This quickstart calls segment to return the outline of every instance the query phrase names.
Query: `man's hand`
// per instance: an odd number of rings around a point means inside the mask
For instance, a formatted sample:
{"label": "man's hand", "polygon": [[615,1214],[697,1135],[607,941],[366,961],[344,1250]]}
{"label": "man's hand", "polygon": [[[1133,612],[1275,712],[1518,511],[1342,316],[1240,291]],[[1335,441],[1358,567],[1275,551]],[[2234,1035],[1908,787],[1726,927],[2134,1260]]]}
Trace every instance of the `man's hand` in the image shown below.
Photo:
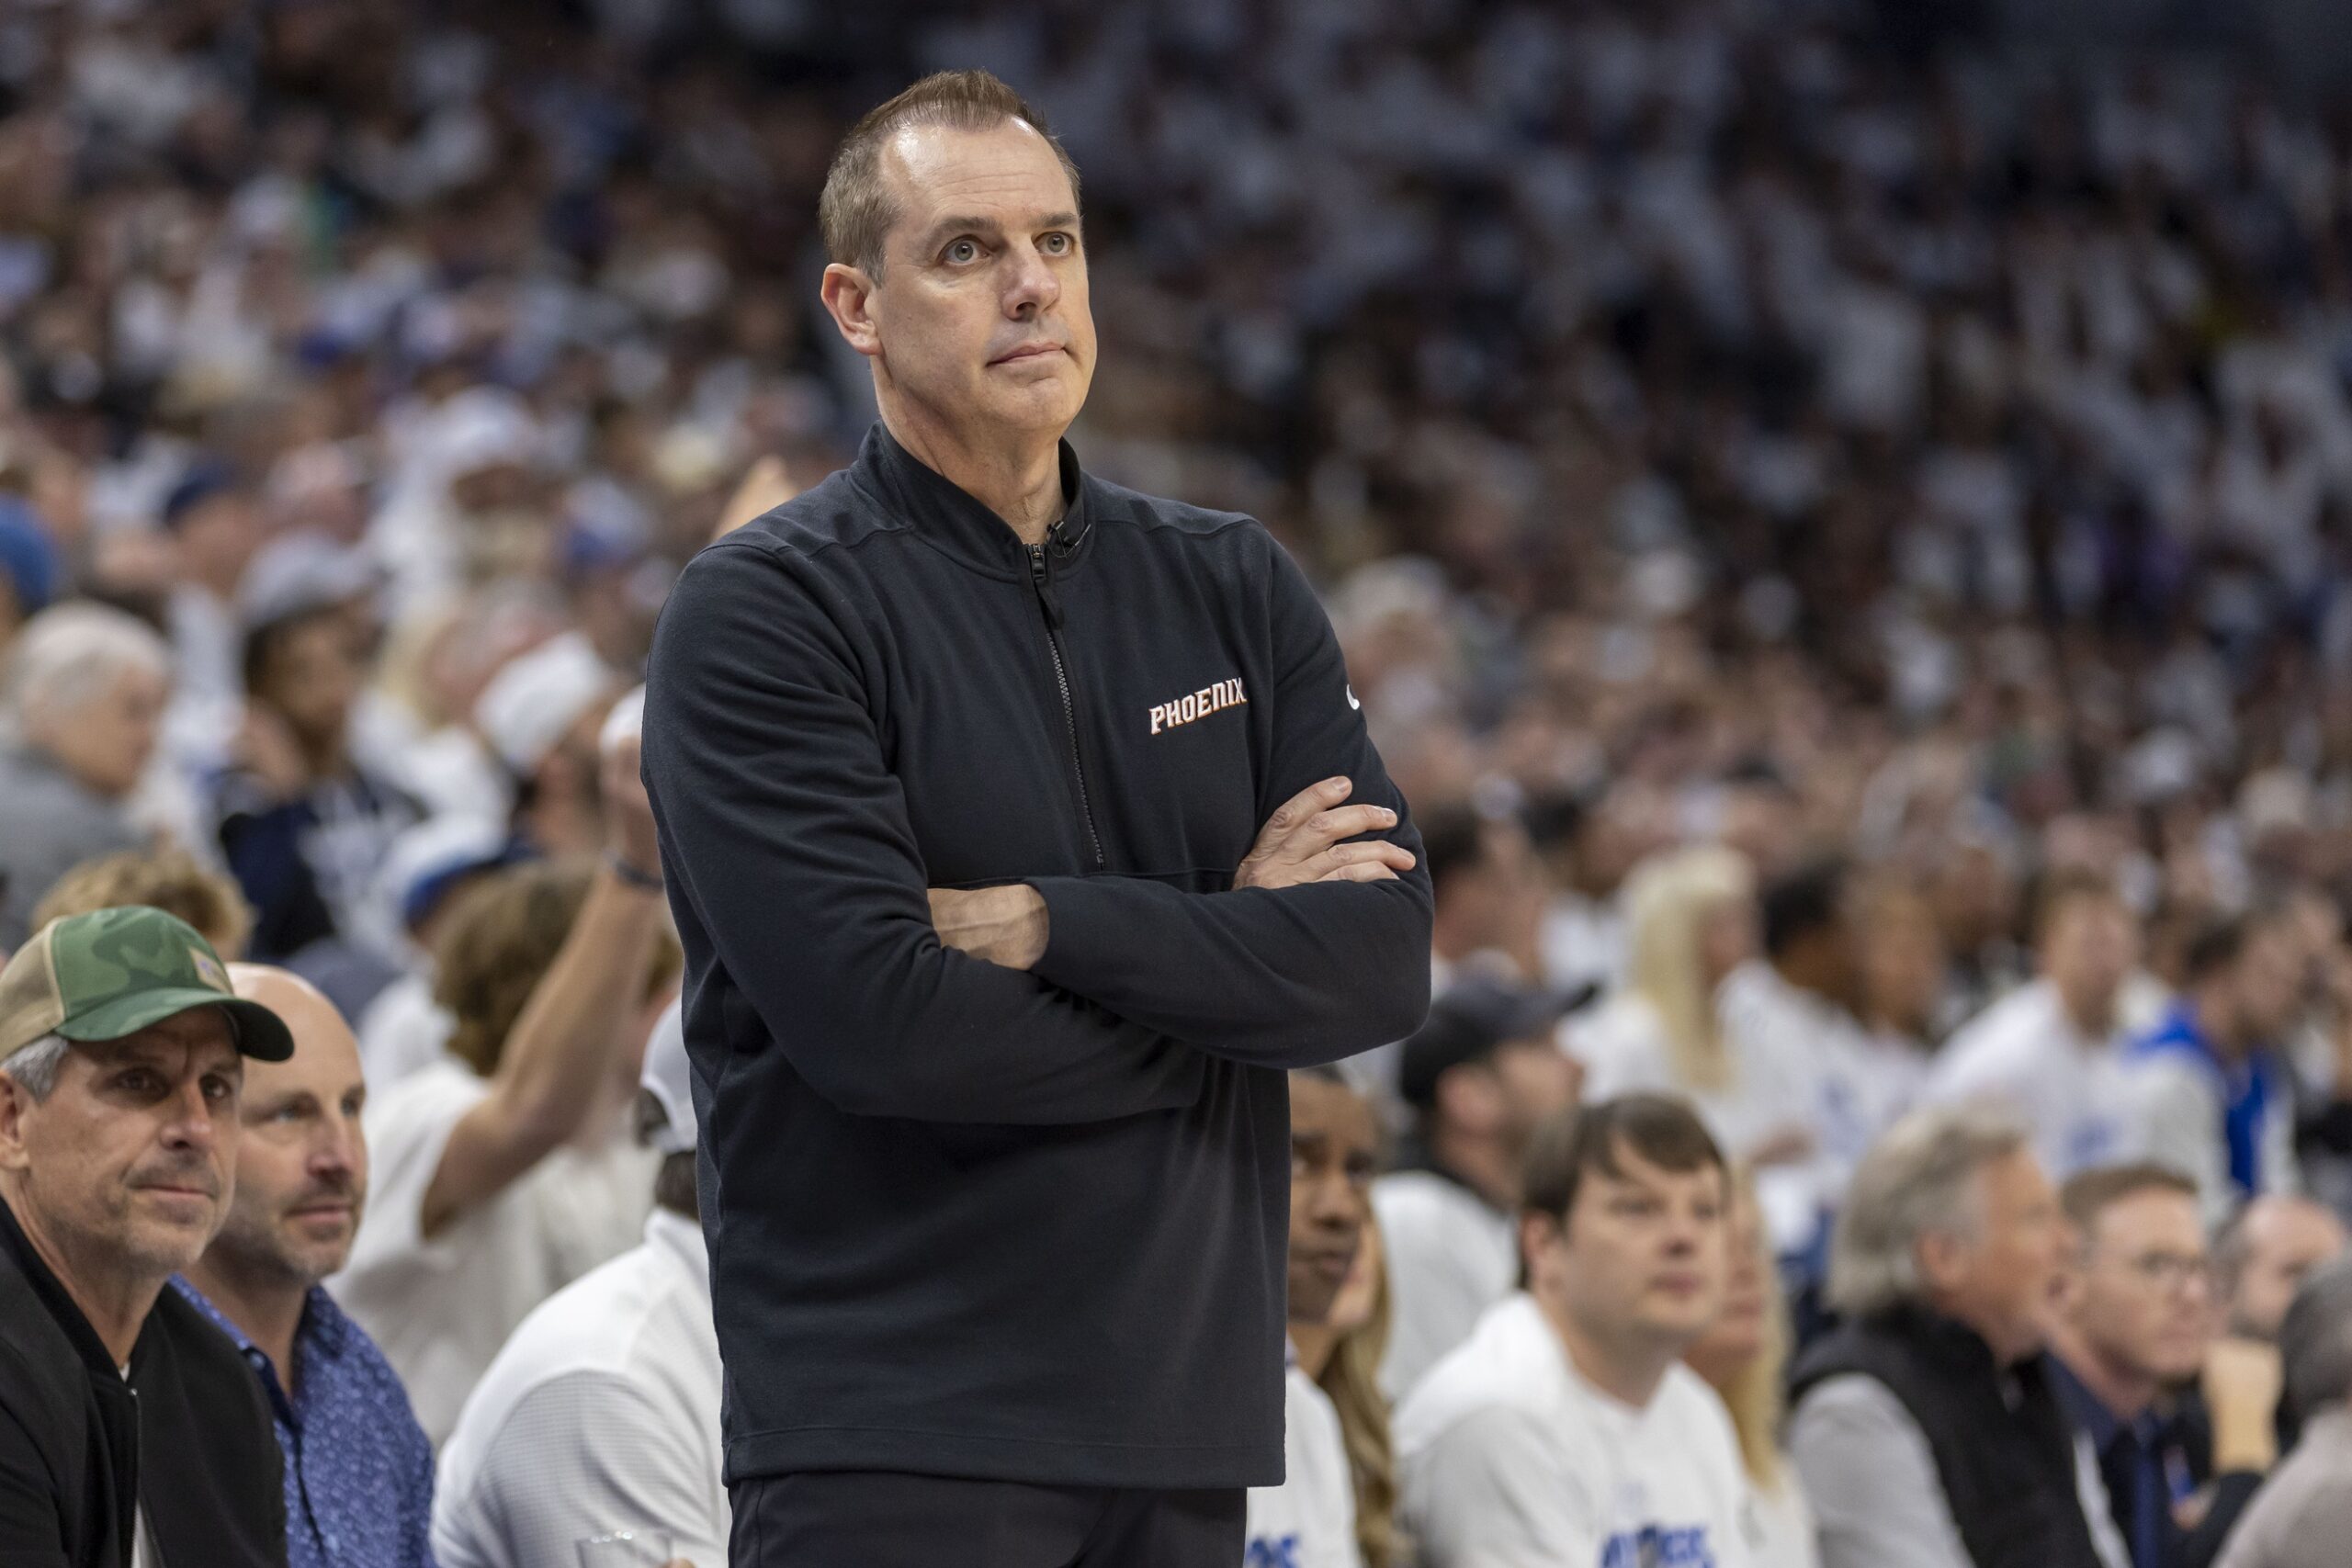
{"label": "man's hand", "polygon": [[630,867],[644,874],[658,875],[662,872],[658,836],[647,790],[640,774],[641,738],[629,732],[605,742],[601,760],[602,784],[608,850]]}
{"label": "man's hand", "polygon": [[2209,1351],[2200,1383],[2211,1416],[2213,1471],[2267,1472],[2277,1460],[2276,1416],[2283,1384],[2281,1358],[2276,1346],[2234,1337],[2218,1340]]}
{"label": "man's hand", "polygon": [[927,890],[934,926],[942,944],[1001,966],[1023,971],[1031,969],[1045,956],[1049,932],[1048,908],[1041,896],[1025,884],[969,890],[933,888]]}
{"label": "man's hand", "polygon": [[712,538],[723,538],[772,509],[795,498],[803,490],[781,457],[768,454],[754,462],[723,510]]}
{"label": "man's hand", "polygon": [[1278,808],[1265,824],[1253,847],[1235,874],[1233,888],[1277,888],[1332,880],[1361,882],[1392,880],[1416,863],[1410,852],[1382,840],[1351,844],[1340,841],[1394,826],[1397,816],[1386,807],[1370,806],[1341,807],[1352,789],[1352,781],[1340,776],[1311,786]]}

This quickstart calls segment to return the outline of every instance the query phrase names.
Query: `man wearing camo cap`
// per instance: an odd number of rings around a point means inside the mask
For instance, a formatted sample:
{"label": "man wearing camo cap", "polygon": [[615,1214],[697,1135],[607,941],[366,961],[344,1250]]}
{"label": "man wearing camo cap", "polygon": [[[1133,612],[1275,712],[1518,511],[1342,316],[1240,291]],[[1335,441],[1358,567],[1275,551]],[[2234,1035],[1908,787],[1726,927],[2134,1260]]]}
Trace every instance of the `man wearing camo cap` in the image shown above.
{"label": "man wearing camo cap", "polygon": [[192,927],[153,908],[115,908],[51,921],[0,970],[0,1562],[90,1568],[245,1568],[286,1560],[279,1452],[262,1390],[230,1342],[165,1282],[204,1252],[228,1213],[236,1164],[243,1057],[283,1062],[293,1050],[288,1028],[267,1007],[235,997],[219,956]]}

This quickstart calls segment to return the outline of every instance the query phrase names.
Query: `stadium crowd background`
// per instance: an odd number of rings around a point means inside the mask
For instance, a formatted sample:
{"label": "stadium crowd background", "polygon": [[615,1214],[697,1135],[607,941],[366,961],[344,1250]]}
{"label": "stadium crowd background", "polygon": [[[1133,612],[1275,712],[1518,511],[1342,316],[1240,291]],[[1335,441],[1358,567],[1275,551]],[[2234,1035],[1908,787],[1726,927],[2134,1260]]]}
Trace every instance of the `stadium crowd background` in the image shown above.
{"label": "stadium crowd background", "polygon": [[[2352,1083],[2352,126],[2225,60],[2136,55],[2061,64],[1895,47],[1859,10],[1798,0],[1502,6],[1396,0],[1021,7],[983,22],[879,4],[844,18],[791,4],[478,7],[127,0],[11,6],[0,19],[0,635],[15,643],[0,782],[0,944],[20,942],[58,876],[99,854],[175,845],[243,886],[219,931],[313,977],[356,1023],[379,1098],[444,1044],[427,952],[454,881],[606,840],[594,738],[640,667],[664,591],[763,455],[774,495],[843,463],[872,413],[864,373],[816,307],[815,196],[847,119],[923,69],[985,64],[1033,96],[1080,163],[1102,371],[1074,441],[1086,464],[1122,483],[1261,517],[1325,587],[1375,740],[1432,840],[1442,970],[1492,966],[1532,987],[1628,979],[1627,880],[1652,856],[1719,840],[1768,886],[1838,861],[1846,1008],[1896,1064],[1878,1133],[1948,1037],[2031,973],[2031,895],[2065,873],[2116,887],[2144,950],[2150,1024],[2217,917],[2291,908],[2305,1181],[2352,1203],[2333,1105]],[[1798,1280],[1834,1186],[1766,1202]],[[564,925],[514,938],[549,964]],[[503,1032],[523,998],[474,998]]]}

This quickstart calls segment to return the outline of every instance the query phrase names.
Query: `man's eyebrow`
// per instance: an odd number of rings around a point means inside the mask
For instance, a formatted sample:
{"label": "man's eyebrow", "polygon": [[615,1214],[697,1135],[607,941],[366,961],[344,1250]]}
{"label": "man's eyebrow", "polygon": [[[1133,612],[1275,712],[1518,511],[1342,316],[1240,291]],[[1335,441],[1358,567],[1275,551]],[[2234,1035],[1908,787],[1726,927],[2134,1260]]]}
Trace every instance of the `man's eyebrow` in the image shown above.
{"label": "man's eyebrow", "polygon": [[[974,215],[951,215],[938,220],[924,231],[922,249],[927,252],[944,243],[950,236],[969,233],[993,239],[1001,237],[1004,226],[995,218]],[[1034,220],[1029,226],[1038,230],[1074,229],[1080,225],[1080,217],[1074,212],[1057,211]]]}

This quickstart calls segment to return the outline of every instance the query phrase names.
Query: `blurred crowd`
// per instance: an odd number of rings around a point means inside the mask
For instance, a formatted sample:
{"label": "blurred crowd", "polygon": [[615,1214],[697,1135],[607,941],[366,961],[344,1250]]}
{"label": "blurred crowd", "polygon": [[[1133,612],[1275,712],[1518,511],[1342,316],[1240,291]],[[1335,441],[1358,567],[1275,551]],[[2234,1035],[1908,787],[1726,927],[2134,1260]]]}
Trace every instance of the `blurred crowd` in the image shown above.
{"label": "blurred crowd", "polygon": [[[586,1506],[522,1523],[533,1485],[488,1482],[500,1437],[576,1448],[585,1473],[638,1438],[538,1394],[564,1327],[508,1346],[533,1308],[619,1254],[638,1260],[589,1321],[670,1314],[673,1354],[718,1390],[693,1235],[692,1114],[654,1024],[676,987],[628,698],[672,578],[714,531],[839,466],[872,415],[865,371],[816,307],[815,196],[847,119],[924,68],[987,65],[1035,99],[1080,165],[1102,371],[1073,445],[1110,479],[1261,517],[1322,586],[1374,736],[1419,822],[1436,889],[1437,1012],[1423,1033],[1293,1088],[1312,1127],[1294,1222],[1357,1262],[1292,1333],[1334,1416],[1353,1552],[1401,1563],[1408,1536],[1476,1564],[1478,1530],[1449,1510],[1488,1459],[1453,1450],[1399,1478],[1387,1416],[1521,1284],[1571,1316],[1577,1269],[1521,1224],[1539,1169],[1560,1219],[1619,1141],[1669,1173],[1732,1163],[1741,1340],[1691,1360],[1725,1399],[1774,1563],[1816,1562],[1754,1367],[1866,1301],[1837,1262],[1871,1170],[1900,1189],[2028,1155],[2055,1182],[2157,1160],[2170,1172],[2066,1189],[2078,1232],[2132,1202],[2189,1224],[2191,1258],[2156,1269],[2212,1311],[2140,1359],[2146,1382],[2195,1385],[2235,1448],[2193,1479],[2260,1472],[2286,1305],[2352,1198],[2352,126],[2216,59],[2017,60],[1986,46],[1911,55],[1835,0],[1341,0],[1029,6],[978,19],[923,6],[646,0],[464,9],[366,0],[87,0],[0,11],[0,950],[79,911],[152,904],[329,1003],[364,1074],[379,1217],[336,1258],[336,1297],[378,1341],[444,1465],[443,1562],[559,1561]],[[681,1551],[717,1562],[726,1518],[709,1450],[674,1450],[668,1502]],[[1817,1496],[1829,1568],[1874,1563],[1869,1496]],[[1841,1475],[1873,1409],[1831,1401],[1797,1467]],[[1699,1138],[1653,1106],[1544,1142],[1548,1116],[1660,1092],[1697,1107]],[[1382,1148],[1374,1234],[1346,1212]],[[469,1529],[559,1553],[463,1555]],[[2109,1354],[2098,1322],[2054,1336],[2085,1361]],[[2018,1120],[2007,1143],[1965,1117],[1990,1100]],[[2152,1564],[2125,1516],[2103,1560]]]}

